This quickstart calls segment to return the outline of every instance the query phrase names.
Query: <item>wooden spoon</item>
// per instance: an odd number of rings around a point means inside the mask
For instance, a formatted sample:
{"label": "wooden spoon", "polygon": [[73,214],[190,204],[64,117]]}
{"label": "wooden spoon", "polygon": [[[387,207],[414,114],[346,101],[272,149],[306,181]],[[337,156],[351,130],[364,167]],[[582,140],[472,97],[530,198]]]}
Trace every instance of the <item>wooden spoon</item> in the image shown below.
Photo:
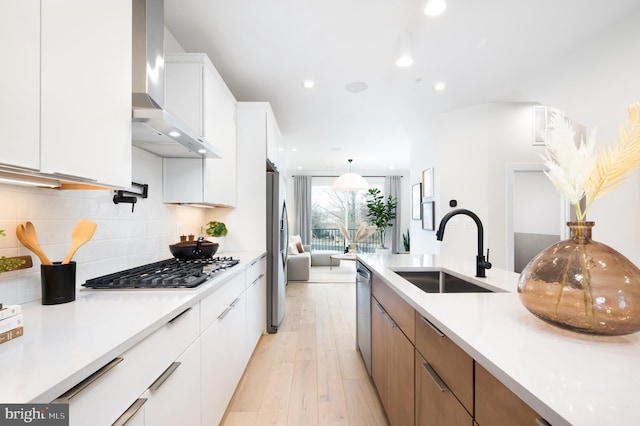
{"label": "wooden spoon", "polygon": [[47,265],[51,265],[52,263],[49,258],[48,258],[39,244],[35,230],[34,225],[30,222],[26,222],[26,224],[19,224],[16,230],[16,235],[20,242],[28,249],[38,256],[42,264]]}
{"label": "wooden spoon", "polygon": [[72,245],[69,251],[62,262],[62,264],[68,264],[75,253],[79,248],[90,240],[94,234],[97,227],[97,223],[84,219],[80,219],[77,223],[72,233]]}

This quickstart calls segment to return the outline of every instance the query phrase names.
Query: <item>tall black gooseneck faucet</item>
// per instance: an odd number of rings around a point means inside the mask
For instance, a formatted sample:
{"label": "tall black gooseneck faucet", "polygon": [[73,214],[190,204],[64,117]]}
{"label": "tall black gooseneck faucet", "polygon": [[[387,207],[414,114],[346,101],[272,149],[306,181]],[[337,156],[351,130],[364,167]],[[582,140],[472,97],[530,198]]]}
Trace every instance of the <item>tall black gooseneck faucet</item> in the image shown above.
{"label": "tall black gooseneck faucet", "polygon": [[436,237],[438,241],[443,241],[445,227],[448,221],[454,216],[460,214],[466,215],[472,218],[477,225],[478,235],[478,253],[476,259],[476,277],[486,277],[485,269],[491,269],[492,265],[489,261],[489,249],[487,249],[487,258],[485,259],[483,251],[483,226],[478,216],[470,210],[464,209],[457,209],[449,212],[443,217],[439,225],[438,231],[436,233]]}

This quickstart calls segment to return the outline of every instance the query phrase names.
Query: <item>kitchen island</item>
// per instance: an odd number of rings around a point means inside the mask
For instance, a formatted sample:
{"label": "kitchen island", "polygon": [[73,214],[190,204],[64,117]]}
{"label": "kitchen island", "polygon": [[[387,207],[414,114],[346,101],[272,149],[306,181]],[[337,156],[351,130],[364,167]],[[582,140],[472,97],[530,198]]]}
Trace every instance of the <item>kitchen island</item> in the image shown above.
{"label": "kitchen island", "polygon": [[[204,376],[208,368],[238,369],[228,383],[210,381],[219,388],[225,388],[225,398],[217,398],[225,404],[218,410],[216,424],[227,406],[223,399],[230,397],[260,335],[264,331],[266,315],[266,294],[264,252],[225,252],[241,262],[194,289],[136,290],[81,290],[76,292],[76,301],[64,304],[43,306],[38,300],[21,306],[24,319],[24,335],[0,346],[0,403],[49,403],[53,401],[90,406],[98,393],[103,399],[96,401],[98,407],[108,409],[109,413],[94,412],[91,424],[112,424],[117,416],[144,392],[150,401],[162,393],[145,390],[170,363],[182,365],[177,371],[188,372],[187,353],[194,369],[195,384],[178,390],[186,396],[189,389],[198,403],[197,419],[199,419],[200,375]],[[204,359],[209,352],[213,358],[228,354],[236,359],[229,364],[220,366],[214,362],[204,363],[200,374],[201,351]],[[132,399],[126,399],[124,407],[109,407],[125,390],[132,393]],[[71,424],[82,424],[80,410],[74,415],[73,406],[70,415]],[[92,376],[96,378],[77,392],[68,391]],[[220,322],[225,316],[231,327],[228,332]],[[140,382],[141,390],[137,390],[126,380]],[[147,408],[146,418],[152,418],[152,410]],[[230,340],[224,332],[239,337]],[[97,373],[110,366],[103,376]],[[238,351],[232,349],[237,342]]]}
{"label": "kitchen island", "polygon": [[[444,258],[436,255],[358,255],[358,259],[414,309],[441,331],[460,348],[501,382],[548,422],[554,425],[640,425],[640,412],[636,406],[640,396],[640,334],[610,337],[582,334],[555,327],[535,317],[520,303],[517,293],[518,274],[494,268],[487,271],[487,278],[476,278],[474,259],[457,260]],[[426,293],[397,274],[402,271],[441,271],[496,292],[493,293]]]}

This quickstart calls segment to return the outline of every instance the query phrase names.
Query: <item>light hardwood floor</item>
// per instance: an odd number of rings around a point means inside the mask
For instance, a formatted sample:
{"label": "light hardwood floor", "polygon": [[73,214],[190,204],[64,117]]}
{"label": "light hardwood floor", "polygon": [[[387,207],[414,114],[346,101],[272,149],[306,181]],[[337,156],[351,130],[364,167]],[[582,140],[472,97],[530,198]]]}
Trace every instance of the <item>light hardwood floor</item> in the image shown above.
{"label": "light hardwood floor", "polygon": [[382,406],[359,353],[355,347],[355,283],[289,283],[286,292],[286,315],[277,333],[263,335],[254,353],[221,424],[225,426],[270,425],[306,426],[345,425],[388,425]]}

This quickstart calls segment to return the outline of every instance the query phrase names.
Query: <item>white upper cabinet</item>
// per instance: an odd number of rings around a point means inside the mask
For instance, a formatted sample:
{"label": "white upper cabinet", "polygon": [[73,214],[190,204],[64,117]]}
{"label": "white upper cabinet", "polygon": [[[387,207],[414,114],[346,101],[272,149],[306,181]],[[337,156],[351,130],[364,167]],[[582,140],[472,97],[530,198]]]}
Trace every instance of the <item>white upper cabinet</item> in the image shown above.
{"label": "white upper cabinet", "polygon": [[131,183],[131,2],[123,0],[88,2],[81,0],[64,0],[52,2],[26,1],[0,1],[0,15],[5,18],[0,26],[0,50],[5,60],[0,68],[0,113],[3,131],[0,146],[3,150],[2,165],[14,167],[66,181],[95,183],[118,187],[128,187]]}
{"label": "white upper cabinet", "polygon": [[2,152],[0,163],[39,171],[39,152],[40,148],[39,131],[40,110],[39,106],[40,86],[40,0],[7,1],[0,1],[0,16],[5,17],[0,28],[0,51],[4,61],[0,69],[0,120],[3,135],[0,139],[0,148]]}
{"label": "white upper cabinet", "polygon": [[119,187],[129,187],[131,183],[131,99],[132,11],[131,0],[105,0],[88,2],[84,0],[66,0],[51,2],[42,2],[41,39],[41,173],[67,175],[76,181],[87,181]]}
{"label": "white upper cabinet", "polygon": [[209,59],[205,54],[191,53],[168,53],[165,57],[165,108],[188,125],[202,137],[221,151],[223,159],[186,159],[164,158],[164,202],[171,203],[199,204],[223,206],[236,206],[237,196],[236,100]]}

